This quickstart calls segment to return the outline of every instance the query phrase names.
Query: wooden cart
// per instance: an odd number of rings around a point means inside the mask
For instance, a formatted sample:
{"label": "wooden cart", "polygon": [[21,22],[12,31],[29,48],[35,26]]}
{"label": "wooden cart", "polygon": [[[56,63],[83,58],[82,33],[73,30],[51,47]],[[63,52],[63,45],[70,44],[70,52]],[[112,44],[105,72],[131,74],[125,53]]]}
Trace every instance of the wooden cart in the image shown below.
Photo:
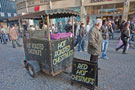
{"label": "wooden cart", "polygon": [[74,37],[70,37],[62,39],[56,40],[52,40],[50,39],[49,24],[49,19],[55,18],[70,17],[72,16],[72,30],[74,36],[74,26],[73,24],[74,20],[74,16],[78,16],[80,15],[76,12],[71,10],[63,9],[57,9],[53,10],[48,10],[32,13],[26,15],[15,17],[9,19],[10,21],[14,20],[29,19],[42,19],[44,22],[46,19],[48,30],[47,34],[46,35],[45,30],[33,31],[28,31],[23,37],[24,49],[26,58],[25,63],[26,66],[29,73],[32,77],[36,77],[34,76],[40,71],[42,71],[49,75],[54,76],[60,73],[70,66],[72,65],[73,54],[74,44]]}

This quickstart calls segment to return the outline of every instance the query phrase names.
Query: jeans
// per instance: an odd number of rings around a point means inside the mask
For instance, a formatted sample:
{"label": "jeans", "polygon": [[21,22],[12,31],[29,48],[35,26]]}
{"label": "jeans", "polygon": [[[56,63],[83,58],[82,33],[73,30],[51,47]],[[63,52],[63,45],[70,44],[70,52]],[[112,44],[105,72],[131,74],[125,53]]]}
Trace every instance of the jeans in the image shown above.
{"label": "jeans", "polygon": [[2,44],[7,44],[6,38],[6,34],[2,34],[1,41],[2,39]]}
{"label": "jeans", "polygon": [[115,38],[114,37],[114,33],[109,33],[109,40],[113,39],[112,40]]}
{"label": "jeans", "polygon": [[109,42],[109,40],[103,40],[102,51],[102,58],[104,58],[108,56],[106,54]]}
{"label": "jeans", "polygon": [[78,37],[78,50],[79,52],[82,48],[82,52],[83,50],[84,52],[85,42],[84,38],[82,38]]}

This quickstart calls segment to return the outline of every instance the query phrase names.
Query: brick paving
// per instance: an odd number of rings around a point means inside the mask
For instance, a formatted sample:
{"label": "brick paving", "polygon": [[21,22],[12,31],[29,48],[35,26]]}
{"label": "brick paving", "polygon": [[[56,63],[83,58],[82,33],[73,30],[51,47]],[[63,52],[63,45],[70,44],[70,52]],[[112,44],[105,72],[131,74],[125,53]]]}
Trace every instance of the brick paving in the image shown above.
{"label": "brick paving", "polygon": [[[24,69],[23,60],[24,52],[22,46],[21,48],[17,47],[16,49],[12,48],[11,43],[10,41],[8,44],[9,45],[1,45],[0,43],[0,90],[88,90],[88,89],[84,87],[80,87],[80,85],[76,84],[75,84],[72,86],[70,82],[70,76],[69,74],[61,73],[61,74],[54,77],[49,76],[43,73],[39,73],[39,75],[35,78],[34,79],[31,77],[30,76],[25,68]],[[109,60],[107,60],[99,59],[99,68],[100,66],[101,70],[99,70],[99,88],[98,86],[97,90],[135,90],[135,49],[133,49],[129,48],[128,53],[129,54],[124,55],[120,53],[123,51],[116,52],[115,49],[118,40],[111,40],[109,46],[108,50],[108,54]],[[75,52],[75,57],[87,60],[89,60],[90,56],[87,52]],[[70,69],[69,67],[68,72],[71,72],[71,68]]]}

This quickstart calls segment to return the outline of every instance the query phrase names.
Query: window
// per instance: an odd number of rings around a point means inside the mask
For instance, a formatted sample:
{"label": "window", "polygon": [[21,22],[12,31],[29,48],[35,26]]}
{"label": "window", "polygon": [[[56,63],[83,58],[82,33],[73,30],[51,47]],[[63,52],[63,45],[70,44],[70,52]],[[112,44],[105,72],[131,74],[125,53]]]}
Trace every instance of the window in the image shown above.
{"label": "window", "polygon": [[1,7],[1,2],[0,4],[0,9]]}
{"label": "window", "polygon": [[8,13],[8,17],[11,17],[11,13]]}
{"label": "window", "polygon": [[33,0],[32,1],[28,1],[29,6],[30,5],[34,5],[35,3]]}
{"label": "window", "polygon": [[16,12],[15,14],[14,12],[14,16],[17,16]]}
{"label": "window", "polygon": [[0,12],[1,17],[5,17],[5,16],[4,12]]}
{"label": "window", "polygon": [[49,1],[47,0],[40,0],[40,3],[47,3]]}

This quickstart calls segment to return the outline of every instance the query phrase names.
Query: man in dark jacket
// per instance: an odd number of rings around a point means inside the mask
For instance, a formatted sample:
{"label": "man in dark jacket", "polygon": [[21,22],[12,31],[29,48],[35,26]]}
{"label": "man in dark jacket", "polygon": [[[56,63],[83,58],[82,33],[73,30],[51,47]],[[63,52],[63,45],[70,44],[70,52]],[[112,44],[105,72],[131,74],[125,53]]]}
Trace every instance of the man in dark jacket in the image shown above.
{"label": "man in dark jacket", "polygon": [[72,32],[72,28],[71,21],[69,19],[68,22],[65,26],[65,28],[64,28],[66,32]]}

